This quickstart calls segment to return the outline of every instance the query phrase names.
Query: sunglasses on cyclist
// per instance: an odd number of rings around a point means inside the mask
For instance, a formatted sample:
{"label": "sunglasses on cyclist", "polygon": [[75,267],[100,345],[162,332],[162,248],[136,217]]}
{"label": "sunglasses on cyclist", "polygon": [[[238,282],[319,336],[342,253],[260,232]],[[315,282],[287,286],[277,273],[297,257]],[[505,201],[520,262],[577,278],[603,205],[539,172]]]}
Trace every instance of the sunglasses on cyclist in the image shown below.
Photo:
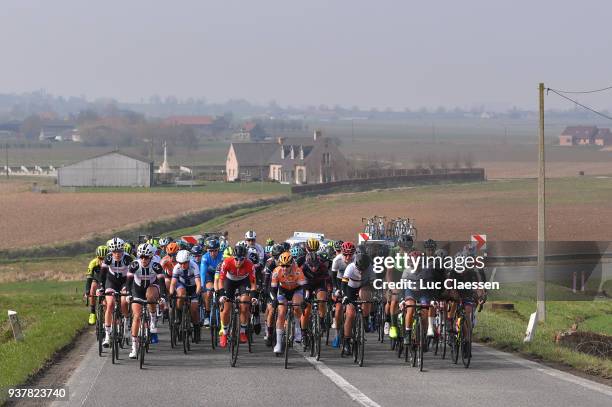
{"label": "sunglasses on cyclist", "polygon": [[245,258],[246,257],[234,257],[235,261],[243,261]]}
{"label": "sunglasses on cyclist", "polygon": [[144,256],[139,256],[140,259],[151,259],[151,256],[150,256],[142,255]]}

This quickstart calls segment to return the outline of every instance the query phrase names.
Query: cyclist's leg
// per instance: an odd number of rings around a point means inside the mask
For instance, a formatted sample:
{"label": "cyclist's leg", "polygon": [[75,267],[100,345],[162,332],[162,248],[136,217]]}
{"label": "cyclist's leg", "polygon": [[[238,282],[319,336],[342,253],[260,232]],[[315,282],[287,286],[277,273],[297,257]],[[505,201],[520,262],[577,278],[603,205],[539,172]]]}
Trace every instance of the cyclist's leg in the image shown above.
{"label": "cyclist's leg", "polygon": [[318,304],[319,310],[319,315],[322,320],[325,316],[327,311],[327,303],[326,301],[328,297],[327,293],[328,294],[326,289],[319,289],[316,293],[316,299],[320,301],[324,301]]}
{"label": "cyclist's leg", "polygon": [[274,353],[282,353],[283,336],[285,325],[285,314],[287,310],[287,299],[284,290],[279,288],[277,296],[278,305],[277,308],[276,335],[277,340],[274,349]]}
{"label": "cyclist's leg", "polygon": [[[293,310],[295,317],[295,321],[300,321],[302,314],[302,309],[300,305],[303,303],[304,294],[302,288],[299,288],[294,291],[292,298],[294,305]],[[295,323],[295,341],[299,343],[302,338],[302,328],[301,324]]]}

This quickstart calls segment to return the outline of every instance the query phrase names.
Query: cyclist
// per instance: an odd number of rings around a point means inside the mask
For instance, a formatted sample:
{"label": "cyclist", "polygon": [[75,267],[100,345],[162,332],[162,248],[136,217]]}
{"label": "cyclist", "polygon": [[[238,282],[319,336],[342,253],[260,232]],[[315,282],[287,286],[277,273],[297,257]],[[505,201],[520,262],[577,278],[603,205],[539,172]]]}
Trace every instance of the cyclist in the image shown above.
{"label": "cyclist", "polygon": [[169,291],[172,277],[173,271],[177,263],[176,260],[176,256],[179,250],[179,245],[175,242],[170,242],[166,247],[166,256],[163,257],[160,263],[164,271],[165,277],[165,282],[167,290]]}
{"label": "cyclist", "polygon": [[214,287],[215,275],[217,268],[223,261],[223,254],[220,250],[220,242],[216,239],[211,239],[207,241],[207,253],[202,258],[200,264],[200,277],[205,286],[204,295],[205,314],[204,323],[205,327],[210,325],[210,303]]}
{"label": "cyclist", "polygon": [[173,241],[173,238],[169,236],[165,237],[164,237],[159,240],[159,247],[160,251],[159,256],[162,258],[166,256],[166,246]]}
{"label": "cyclist", "polygon": [[100,271],[101,265],[108,253],[108,249],[106,245],[97,246],[96,252],[96,256],[89,262],[86,276],[85,291],[84,295],[89,297],[90,312],[88,320],[89,325],[96,325],[96,313],[95,308],[96,304],[94,296],[97,290],[100,277]]}
{"label": "cyclist", "polygon": [[[271,291],[274,301],[278,306],[278,315],[276,323],[276,329],[277,341],[273,351],[277,354],[282,353],[282,347],[285,322],[285,312],[292,312],[287,310],[287,302],[292,301],[294,305],[300,305],[304,297],[303,288],[306,283],[304,275],[302,271],[295,263],[289,252],[284,252],[279,256],[278,265],[272,274]],[[294,338],[297,343],[301,342],[302,336],[302,332],[300,324],[296,322],[295,329]],[[295,306],[293,309],[296,321],[300,321],[301,313],[301,306]]]}
{"label": "cyclist", "polygon": [[[191,258],[190,252],[186,250],[180,250],[176,256],[176,264],[173,270],[171,283],[169,292],[172,297],[175,293],[179,297],[187,297],[190,302],[190,310],[192,322],[195,326],[199,321],[198,299],[201,292],[201,284],[199,268],[197,264]],[[182,316],[181,312],[184,300],[180,298],[177,301],[177,321],[181,321]]]}
{"label": "cyclist", "polygon": [[[125,243],[122,239],[115,237],[107,242],[107,247],[110,252],[100,266],[101,283],[102,287],[98,289],[98,295],[105,294],[105,302],[106,306],[105,315],[105,337],[103,341],[103,347],[110,347],[110,336],[111,332],[112,316],[115,304],[114,293],[125,292],[125,284],[129,266],[134,261],[133,257],[124,252]],[[121,297],[120,303],[121,311],[125,318],[125,332],[127,332],[128,303],[126,297]]]}
{"label": "cyclist", "polygon": [[[219,303],[224,304],[225,302],[234,300],[236,291],[239,291],[240,301],[245,302],[250,301],[250,296],[247,292],[249,285],[252,292],[256,292],[256,283],[253,263],[246,258],[248,250],[244,245],[237,244],[234,248],[232,257],[226,258],[221,265],[218,284],[221,288],[219,298]],[[249,315],[249,307],[246,303],[240,303],[240,343],[247,343],[246,330]],[[230,316],[231,307],[225,305],[221,310],[222,332],[220,339],[220,347],[227,347],[227,333]]]}
{"label": "cyclist", "polygon": [[[130,264],[127,276],[127,287],[131,297],[143,301],[156,302],[160,300],[160,293],[165,296],[166,292],[163,270],[159,264],[152,261],[155,250],[153,246],[147,243],[143,243],[138,246],[137,253],[138,259]],[[132,302],[131,306],[132,310],[132,349],[129,358],[135,359],[137,356],[138,334],[141,314],[143,304],[136,302]],[[150,320],[149,328],[152,335],[151,343],[157,343],[157,332],[156,307],[153,303],[148,305]]]}
{"label": "cyclist", "polygon": [[263,265],[265,254],[264,250],[262,246],[256,242],[256,235],[255,231],[251,230],[250,230],[245,233],[245,242],[247,246],[247,248],[253,248],[256,250],[259,260],[259,264]]}
{"label": "cyclist", "polygon": [[[270,256],[266,261],[264,268],[263,277],[264,277],[262,286],[265,297],[274,300],[271,296],[271,290],[270,288],[272,272],[276,269],[279,256],[284,252],[284,246],[280,244],[275,244],[270,252]],[[273,319],[274,309],[272,301],[269,301],[266,308],[265,318],[266,320],[266,329],[264,339],[267,346],[272,346],[273,334]]]}
{"label": "cyclist", "polygon": [[264,248],[264,255],[265,253],[264,263],[269,256],[273,246],[274,246],[275,242],[273,239],[269,238],[266,241],[266,245]]}
{"label": "cyclist", "polygon": [[[318,310],[322,328],[323,328],[327,305],[328,292],[331,291],[331,282],[327,262],[322,260],[316,251],[310,251],[306,256],[305,264],[301,267],[306,280],[306,299],[313,295],[315,300],[325,301],[319,304]],[[304,330],[308,327],[308,323],[312,306],[308,303],[304,311],[301,322],[302,330]]]}
{"label": "cyclist", "polygon": [[[433,316],[435,312],[433,307],[429,307],[432,300],[436,299],[437,295],[436,290],[430,289],[420,289],[420,285],[426,285],[441,280],[442,271],[434,261],[428,259],[434,256],[437,244],[434,240],[428,239],[424,244],[425,267],[420,266],[415,270],[407,269],[403,271],[402,279],[415,281],[416,289],[406,288],[404,292],[404,302],[399,306],[403,309],[407,304],[405,323],[404,345],[408,345],[410,343],[412,331],[412,326],[416,303],[427,307],[427,309],[422,309],[421,313],[422,329],[427,328],[427,336],[434,336],[433,325]],[[409,256],[419,257],[424,254],[413,250]]]}
{"label": "cyclist", "polygon": [[199,266],[201,262],[204,252],[203,247],[199,245],[195,245],[190,249],[191,256],[195,263]]}
{"label": "cyclist", "polygon": [[[390,256],[396,259],[394,266],[390,268],[387,268],[385,281],[389,282],[400,283],[404,269],[403,255],[409,253],[412,249],[414,244],[412,236],[408,234],[403,234],[398,239],[397,246],[390,250]],[[384,334],[389,336],[392,340],[398,338],[398,326],[397,322],[398,312],[398,307],[400,300],[400,289],[389,289],[386,294],[387,296],[387,303],[385,306],[386,321],[384,327]],[[395,257],[400,254],[400,261]]]}
{"label": "cyclist", "polygon": [[[256,278],[256,289],[259,290],[261,289],[263,280],[262,275],[264,266],[260,262],[259,256],[255,250],[252,247],[248,248],[248,253],[247,258],[252,262],[254,266],[254,270]],[[257,305],[254,310],[254,318],[253,325],[254,331],[257,335],[261,332],[260,315],[259,308]]]}
{"label": "cyclist", "polygon": [[[372,258],[364,252],[359,252],[355,257],[354,262],[348,264],[344,272],[342,280],[342,289],[343,295],[342,304],[346,305],[346,311],[344,327],[344,354],[351,354],[352,328],[353,321],[356,315],[356,311],[355,307],[352,303],[358,299],[365,301],[371,301],[373,289],[372,284],[375,278],[375,274],[372,265]],[[364,303],[362,306],[362,315],[364,326],[368,326],[366,320],[370,313],[371,303]]]}
{"label": "cyclist", "polygon": [[332,329],[336,329],[336,336],[331,345],[337,349],[340,345],[341,336],[340,331],[341,303],[342,297],[342,281],[346,267],[352,262],[356,251],[355,245],[351,242],[342,242],[341,248],[341,253],[335,257],[332,263],[332,276],[331,276],[334,289],[334,294],[332,297],[335,302],[335,311],[334,320],[332,325]]}
{"label": "cyclist", "polygon": [[124,252],[132,256],[136,255],[135,254],[135,249],[133,244],[129,242],[125,242],[124,247]]}

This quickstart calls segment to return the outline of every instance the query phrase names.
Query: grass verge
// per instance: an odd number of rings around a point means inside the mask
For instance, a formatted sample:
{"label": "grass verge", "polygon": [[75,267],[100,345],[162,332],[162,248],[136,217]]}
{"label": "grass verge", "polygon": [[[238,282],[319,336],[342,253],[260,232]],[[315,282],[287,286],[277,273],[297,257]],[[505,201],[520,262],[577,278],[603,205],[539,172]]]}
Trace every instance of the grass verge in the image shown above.
{"label": "grass verge", "polygon": [[610,328],[612,324],[612,302],[608,299],[591,301],[547,301],[546,323],[539,323],[536,332],[535,339],[528,344],[523,341],[529,318],[531,313],[535,312],[535,301],[513,301],[515,310],[509,311],[493,311],[489,306],[478,315],[478,321],[475,330],[475,339],[502,350],[516,352],[535,359],[566,365],[588,374],[602,377],[606,379],[612,379],[612,360],[599,358],[575,351],[555,343],[555,336],[558,332],[567,330],[574,324],[578,324],[578,330],[610,334]]}
{"label": "grass verge", "polygon": [[[37,373],[47,362],[51,360],[56,352],[70,343],[87,322],[88,309],[82,304],[82,282],[35,281],[4,284],[0,285],[0,361],[0,388],[22,384]],[[8,309],[17,311],[23,328],[25,339],[20,342],[14,342],[7,314]],[[0,395],[0,405],[4,401]]]}

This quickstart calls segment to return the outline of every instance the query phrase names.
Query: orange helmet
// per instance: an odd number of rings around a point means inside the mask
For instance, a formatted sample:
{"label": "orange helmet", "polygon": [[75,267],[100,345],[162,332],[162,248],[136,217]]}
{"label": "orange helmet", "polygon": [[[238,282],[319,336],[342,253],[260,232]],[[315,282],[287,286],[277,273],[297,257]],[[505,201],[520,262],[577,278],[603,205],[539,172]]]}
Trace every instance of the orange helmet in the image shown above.
{"label": "orange helmet", "polygon": [[175,242],[170,242],[166,247],[166,253],[171,256],[176,254],[179,250],[179,247],[177,243]]}
{"label": "orange helmet", "polygon": [[278,265],[281,266],[287,266],[292,264],[293,260],[292,256],[291,256],[290,252],[284,252],[279,256],[278,261]]}

